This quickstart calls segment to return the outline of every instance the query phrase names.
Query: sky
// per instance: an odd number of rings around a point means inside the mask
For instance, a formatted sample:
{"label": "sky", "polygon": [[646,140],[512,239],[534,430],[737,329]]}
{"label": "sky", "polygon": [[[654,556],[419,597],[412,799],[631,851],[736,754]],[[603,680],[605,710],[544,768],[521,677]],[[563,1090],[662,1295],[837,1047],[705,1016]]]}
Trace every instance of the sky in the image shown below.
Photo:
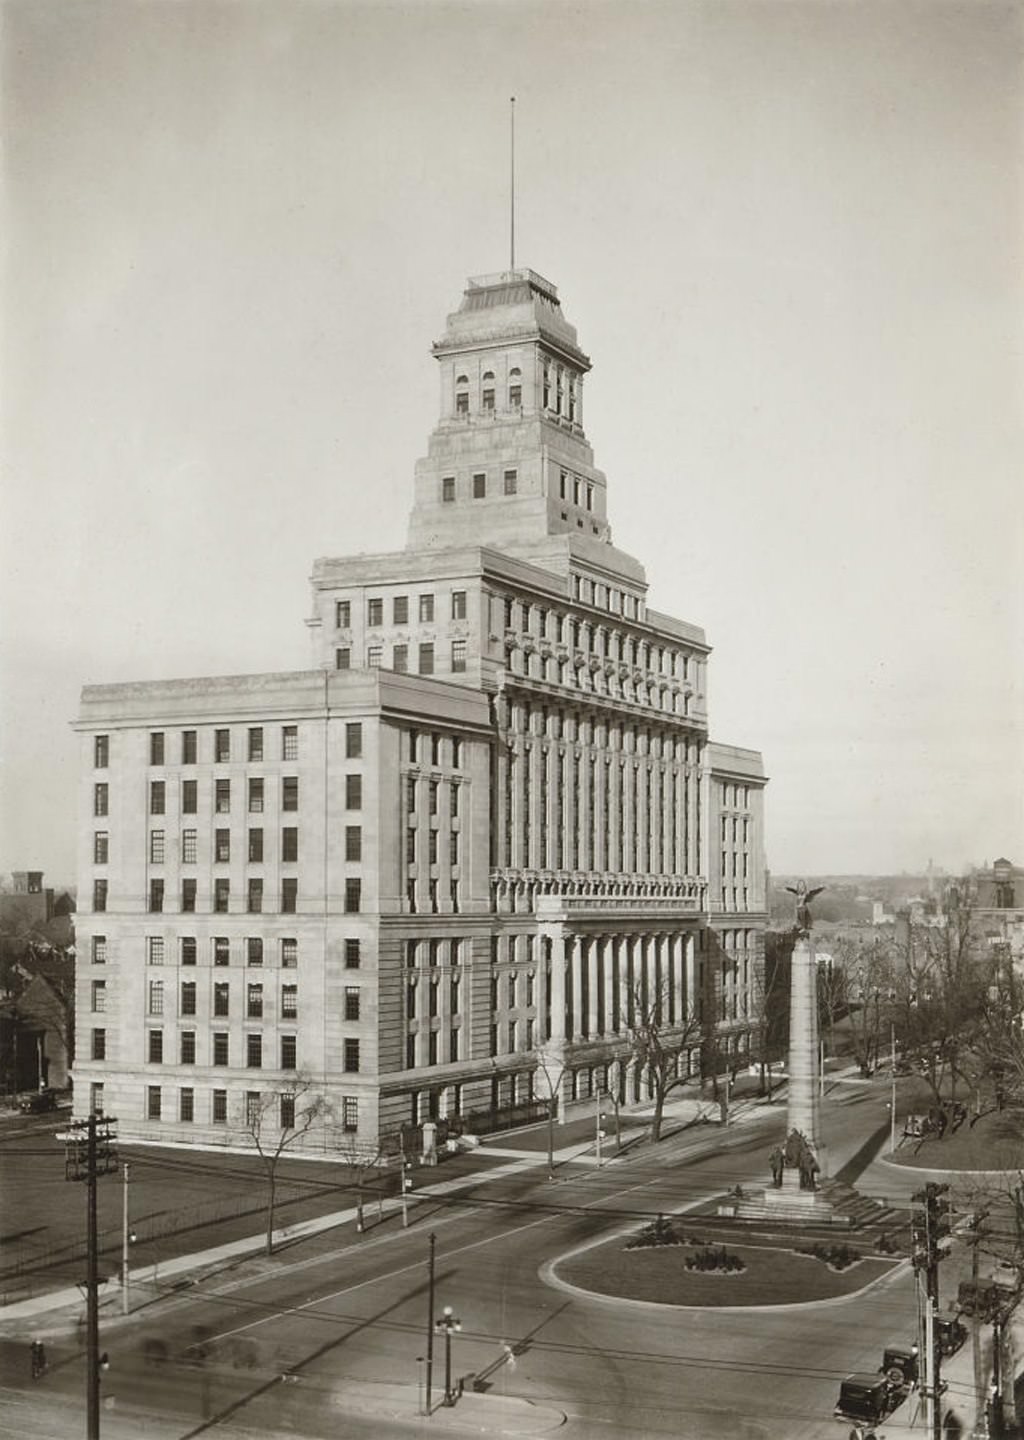
{"label": "sky", "polygon": [[83,684],[308,667],[309,574],[314,557],[401,548],[417,458],[438,415],[439,381],[429,350],[470,277],[508,266],[508,97],[516,95],[517,260],[552,280],[594,366],[586,385],[586,430],[607,480],[614,542],[646,564],[652,607],[704,626],[709,640],[712,737],[763,751],[768,775],[767,861],[776,873],[892,872],[1024,857],[1024,268],[1024,8],[1004,3],[785,3],[781,0],[414,3],[0,0],[0,229],[0,869],[41,868],[56,882],[74,879],[77,744],[71,728]]}

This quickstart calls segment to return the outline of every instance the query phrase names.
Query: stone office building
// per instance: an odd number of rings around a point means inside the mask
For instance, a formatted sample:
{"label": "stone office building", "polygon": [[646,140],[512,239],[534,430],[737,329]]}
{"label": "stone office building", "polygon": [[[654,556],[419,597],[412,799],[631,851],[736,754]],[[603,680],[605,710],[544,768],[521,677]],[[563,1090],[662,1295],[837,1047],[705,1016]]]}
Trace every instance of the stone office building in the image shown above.
{"label": "stone office building", "polygon": [[657,997],[669,1030],[700,1014],[719,1055],[744,1056],[754,1027],[766,915],[762,764],[756,752],[708,743],[707,644],[701,628],[649,609],[643,566],[612,544],[605,483],[584,432],[583,380],[590,367],[552,285],[528,269],[472,280],[434,351],[441,370],[441,416],[417,469],[407,545],[400,553],[319,559],[313,566],[310,671],[86,688],[82,700],[78,1108],[105,1106],[127,1135],[209,1144],[245,1143],[245,1121],[269,1091],[280,1096],[279,1123],[291,1123],[296,1082],[311,1083],[331,1108],[307,1144],[330,1148],[340,1136],[370,1151],[405,1122],[458,1115],[477,1127],[526,1113],[554,1087],[566,1103],[612,1085],[627,1102],[645,1097],[647,1080],[628,1059],[636,1010]]}

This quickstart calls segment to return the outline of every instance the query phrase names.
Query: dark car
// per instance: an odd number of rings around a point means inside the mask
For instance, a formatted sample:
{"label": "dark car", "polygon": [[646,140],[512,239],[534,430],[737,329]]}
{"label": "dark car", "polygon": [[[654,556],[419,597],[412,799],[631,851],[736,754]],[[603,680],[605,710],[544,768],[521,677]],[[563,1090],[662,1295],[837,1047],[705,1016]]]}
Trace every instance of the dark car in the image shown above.
{"label": "dark car", "polygon": [[916,1344],[911,1346],[895,1345],[887,1347],[884,1352],[880,1372],[886,1374],[895,1384],[910,1387],[916,1385],[918,1378],[918,1348]]}
{"label": "dark car", "polygon": [[841,1383],[839,1395],[834,1412],[836,1418],[867,1422],[872,1424],[884,1420],[902,1401],[905,1391],[902,1385],[894,1382],[886,1373],[853,1373]]}
{"label": "dark car", "polygon": [[57,1091],[47,1088],[41,1090],[22,1099],[19,1106],[21,1112],[26,1114],[51,1112],[57,1109]]}
{"label": "dark car", "polygon": [[961,1312],[985,1321],[989,1320],[1012,1302],[1016,1293],[1012,1287],[1002,1285],[989,1278],[977,1281],[964,1281],[959,1284],[957,1302]]}
{"label": "dark car", "polygon": [[950,1356],[960,1349],[967,1339],[968,1331],[958,1317],[936,1317],[935,1323],[936,1333],[941,1351],[944,1356]]}

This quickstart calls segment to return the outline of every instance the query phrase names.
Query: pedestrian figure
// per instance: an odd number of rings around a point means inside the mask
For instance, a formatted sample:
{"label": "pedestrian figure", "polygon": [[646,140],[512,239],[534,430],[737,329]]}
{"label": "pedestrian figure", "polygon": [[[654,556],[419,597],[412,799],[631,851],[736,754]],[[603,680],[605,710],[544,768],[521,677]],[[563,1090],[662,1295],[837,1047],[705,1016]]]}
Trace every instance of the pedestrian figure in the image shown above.
{"label": "pedestrian figure", "polygon": [[771,1170],[773,1186],[776,1188],[781,1188],[784,1162],[784,1158],[783,1153],[780,1147],[776,1146],[771,1152],[769,1156],[769,1162]]}
{"label": "pedestrian figure", "polygon": [[46,1356],[44,1343],[36,1339],[31,1345],[31,1367],[33,1380],[38,1379],[44,1372],[46,1368]]}

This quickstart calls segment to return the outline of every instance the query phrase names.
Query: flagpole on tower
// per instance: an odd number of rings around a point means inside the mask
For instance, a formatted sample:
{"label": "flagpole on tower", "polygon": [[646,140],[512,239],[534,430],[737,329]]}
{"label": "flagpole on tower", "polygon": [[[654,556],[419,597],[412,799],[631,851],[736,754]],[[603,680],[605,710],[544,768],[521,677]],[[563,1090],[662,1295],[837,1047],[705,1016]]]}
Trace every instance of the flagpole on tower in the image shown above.
{"label": "flagpole on tower", "polygon": [[510,270],[515,270],[515,103],[515,99],[513,95],[510,99]]}

